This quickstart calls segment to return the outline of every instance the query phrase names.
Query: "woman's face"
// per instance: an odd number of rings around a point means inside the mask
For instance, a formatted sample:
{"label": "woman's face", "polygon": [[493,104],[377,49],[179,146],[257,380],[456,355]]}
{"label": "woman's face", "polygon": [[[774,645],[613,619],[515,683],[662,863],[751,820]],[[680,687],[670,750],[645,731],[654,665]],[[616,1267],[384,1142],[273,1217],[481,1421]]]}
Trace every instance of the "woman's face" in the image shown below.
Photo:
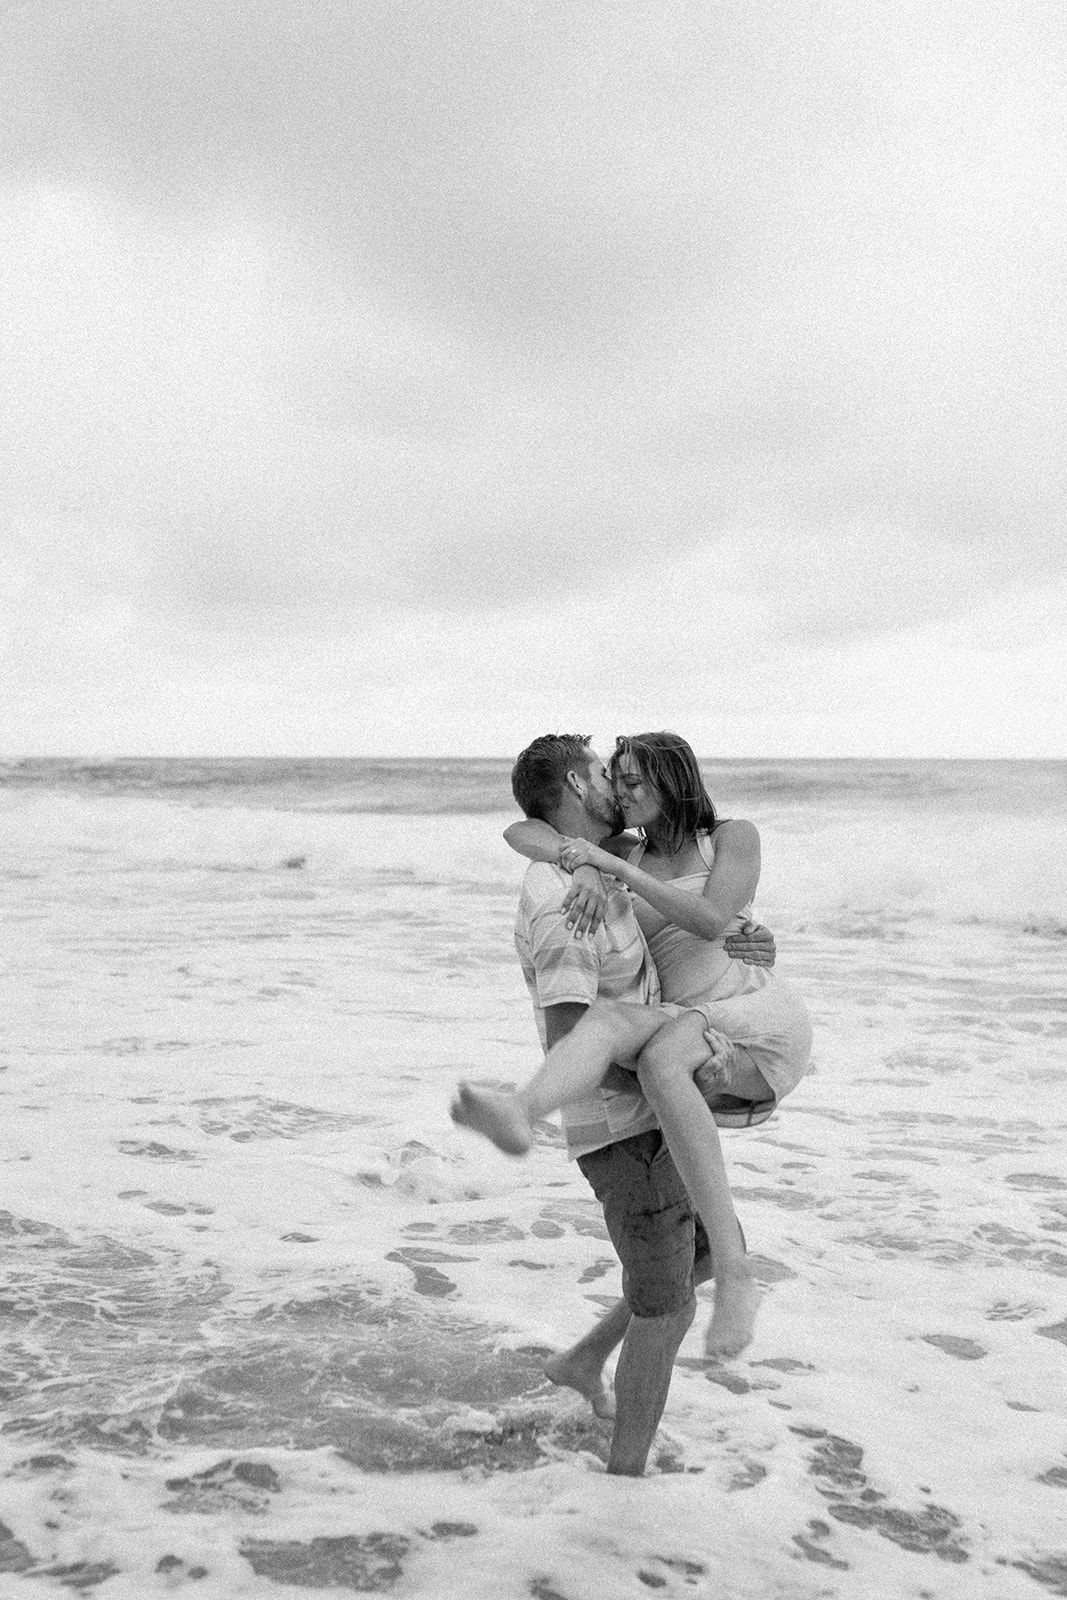
{"label": "woman's face", "polygon": [[616,797],[627,827],[647,828],[654,824],[660,814],[661,807],[659,791],[654,785],[645,779],[634,756],[627,752],[620,756],[614,767],[614,784]]}

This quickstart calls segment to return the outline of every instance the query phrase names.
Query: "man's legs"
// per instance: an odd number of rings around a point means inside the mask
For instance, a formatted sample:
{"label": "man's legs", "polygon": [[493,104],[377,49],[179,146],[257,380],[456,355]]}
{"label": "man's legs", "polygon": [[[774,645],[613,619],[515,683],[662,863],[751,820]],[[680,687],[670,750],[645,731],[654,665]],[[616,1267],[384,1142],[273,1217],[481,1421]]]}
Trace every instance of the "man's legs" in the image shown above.
{"label": "man's legs", "polygon": [[639,1476],[644,1472],[649,1452],[666,1403],[676,1354],[695,1314],[696,1300],[692,1295],[683,1309],[658,1317],[631,1316],[622,1345],[615,1380],[617,1409],[607,1470],[613,1474]]}
{"label": "man's legs", "polygon": [[602,1204],[610,1237],[623,1267],[624,1304],[614,1306],[589,1335],[545,1368],[554,1381],[570,1383],[591,1398],[605,1396],[601,1370],[605,1359],[621,1336],[622,1346],[615,1381],[616,1412],[608,1471],[618,1474],[641,1475],[667,1398],[674,1358],[694,1315],[696,1223],[687,1193],[658,1130],[624,1139],[579,1158],[579,1166]]}
{"label": "man's legs", "polygon": [[544,1372],[555,1384],[572,1388],[589,1400],[595,1415],[611,1420],[616,1414],[615,1400],[604,1383],[604,1365],[624,1337],[633,1316],[625,1300],[620,1298],[592,1328],[570,1348],[552,1357],[545,1363]]}
{"label": "man's legs", "polygon": [[[604,1366],[613,1352],[622,1342],[634,1317],[625,1299],[620,1298],[592,1328],[569,1349],[549,1359],[543,1369],[552,1382],[572,1388],[589,1400],[595,1414],[606,1419],[614,1418],[616,1411],[615,1400],[604,1384]],[[712,1278],[711,1256],[706,1252],[697,1256],[693,1271],[694,1286],[698,1286]]]}

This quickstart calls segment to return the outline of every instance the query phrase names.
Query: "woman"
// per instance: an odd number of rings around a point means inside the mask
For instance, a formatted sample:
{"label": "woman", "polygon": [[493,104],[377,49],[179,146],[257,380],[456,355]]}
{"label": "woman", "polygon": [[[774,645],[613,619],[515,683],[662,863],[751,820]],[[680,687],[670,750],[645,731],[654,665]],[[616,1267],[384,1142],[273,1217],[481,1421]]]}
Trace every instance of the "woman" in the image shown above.
{"label": "woman", "polygon": [[[618,739],[610,769],[627,830],[601,850],[583,840],[563,841],[557,858],[568,871],[587,865],[615,874],[638,896],[634,909],[658,970],[664,1000],[701,1011],[709,1026],[734,1044],[718,1073],[720,1086],[730,1092],[721,1103],[720,1121],[732,1124],[762,1120],[802,1077],[811,1052],[811,1026],[804,1006],[796,992],[770,969],[729,959],[722,941],[750,916],[760,873],[760,837],[753,823],[718,819],[691,747],[676,734],[656,733]],[[521,835],[542,825],[525,822],[508,829],[505,837],[523,854]]]}
{"label": "woman", "polygon": [[567,898],[576,904],[588,898],[590,869],[612,873],[633,891],[637,918],[656,964],[667,1013],[598,1002],[551,1052],[526,1088],[511,1096],[462,1087],[453,1115],[516,1154],[530,1146],[533,1120],[584,1094],[601,1081],[612,1061],[636,1060],[643,1090],[656,1114],[673,1158],[710,1238],[717,1300],[707,1343],[709,1355],[735,1354],[750,1340],[757,1298],[730,1199],[716,1120],[732,1125],[762,1121],[803,1075],[811,1047],[811,1027],[799,996],[770,970],[733,961],[722,942],[748,919],[760,872],[759,834],[751,822],[718,820],[690,745],[670,732],[619,738],[610,766],[618,802],[627,830],[599,847],[583,839],[567,839],[546,823],[530,818],[510,826],[504,836],[513,848],[534,859],[557,862],[582,880]]}

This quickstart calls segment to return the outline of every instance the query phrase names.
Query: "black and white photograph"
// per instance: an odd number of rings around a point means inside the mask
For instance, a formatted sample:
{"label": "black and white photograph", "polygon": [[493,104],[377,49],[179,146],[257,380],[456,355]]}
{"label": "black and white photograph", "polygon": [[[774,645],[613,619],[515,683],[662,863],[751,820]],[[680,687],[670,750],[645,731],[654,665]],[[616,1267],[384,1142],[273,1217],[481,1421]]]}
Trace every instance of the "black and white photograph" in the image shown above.
{"label": "black and white photograph", "polygon": [[1067,1590],[1067,7],[1048,0],[10,0],[0,24],[0,1597],[238,1600],[363,1593],[450,1600],[1034,1600]]}

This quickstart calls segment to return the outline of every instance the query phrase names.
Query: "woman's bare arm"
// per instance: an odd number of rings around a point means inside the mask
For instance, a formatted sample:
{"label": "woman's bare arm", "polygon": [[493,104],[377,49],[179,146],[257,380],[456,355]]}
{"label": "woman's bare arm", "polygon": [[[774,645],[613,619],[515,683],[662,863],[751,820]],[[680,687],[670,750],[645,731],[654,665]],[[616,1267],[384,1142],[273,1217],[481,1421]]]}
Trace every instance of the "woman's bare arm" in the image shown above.
{"label": "woman's bare arm", "polygon": [[585,864],[611,871],[651,906],[675,925],[709,941],[721,940],[730,922],[752,899],[758,884],[760,868],[759,831],[748,821],[731,821],[722,824],[716,833],[715,858],[702,894],[695,895],[669,881],[664,882],[625,860],[608,862],[602,858],[605,853],[581,840],[564,847],[572,860],[577,850]]}
{"label": "woman's bare arm", "polygon": [[[579,867],[561,907],[568,913],[567,924],[578,938],[596,933],[604,918],[608,899],[607,888],[599,871],[591,867]],[[539,819],[525,818],[510,825],[504,832],[504,839],[514,851],[532,860],[560,864],[560,852],[572,841],[549,824]],[[625,854],[638,843],[637,835],[621,834],[605,840],[601,855],[606,859]]]}
{"label": "woman's bare arm", "polygon": [[524,818],[511,824],[504,831],[503,837],[511,849],[530,860],[559,864],[560,851],[567,842],[566,838],[548,823],[536,818]]}
{"label": "woman's bare arm", "polygon": [[[547,861],[558,864],[561,849],[572,841],[548,823],[536,818],[524,818],[509,825],[504,831],[505,842],[517,853],[532,860]],[[624,857],[640,842],[636,834],[622,833],[603,840],[600,847],[605,853],[618,857]]]}

